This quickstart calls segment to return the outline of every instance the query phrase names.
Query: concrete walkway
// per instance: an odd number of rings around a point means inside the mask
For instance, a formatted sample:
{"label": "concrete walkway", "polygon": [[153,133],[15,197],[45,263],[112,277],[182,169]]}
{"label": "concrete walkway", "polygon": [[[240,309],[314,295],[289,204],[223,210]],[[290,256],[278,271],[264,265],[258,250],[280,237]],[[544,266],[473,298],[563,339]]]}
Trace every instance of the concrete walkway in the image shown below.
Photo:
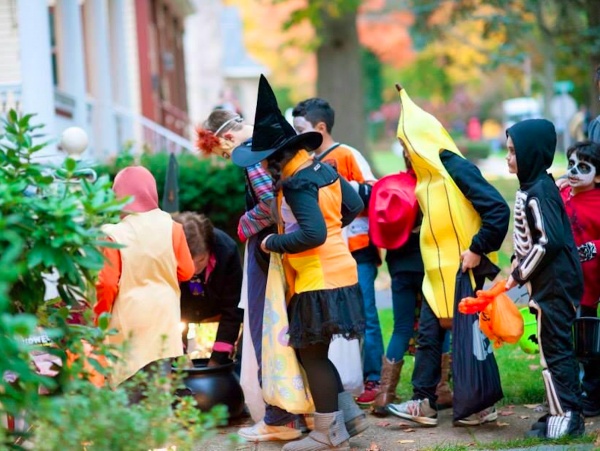
{"label": "concrete walkway", "polygon": [[[420,427],[414,423],[391,416],[381,419],[368,414],[370,425],[368,430],[349,440],[353,451],[449,450],[456,446],[467,446],[471,448],[485,449],[485,443],[493,443],[493,448],[497,450],[501,442],[507,442],[524,438],[525,434],[531,426],[544,412],[534,405],[500,407],[498,421],[475,427],[452,427],[452,410],[439,411],[439,426],[432,428]],[[233,444],[226,439],[229,434],[235,434],[238,428],[251,425],[252,421],[248,418],[224,428],[219,429],[217,436],[196,449],[199,451],[271,451],[280,450],[285,442],[273,442]],[[596,444],[566,445],[541,445],[525,448],[513,448],[507,447],[503,449],[523,450],[554,451],[600,449],[600,440],[597,435],[600,431],[600,417],[586,419],[586,433],[596,434]]]}

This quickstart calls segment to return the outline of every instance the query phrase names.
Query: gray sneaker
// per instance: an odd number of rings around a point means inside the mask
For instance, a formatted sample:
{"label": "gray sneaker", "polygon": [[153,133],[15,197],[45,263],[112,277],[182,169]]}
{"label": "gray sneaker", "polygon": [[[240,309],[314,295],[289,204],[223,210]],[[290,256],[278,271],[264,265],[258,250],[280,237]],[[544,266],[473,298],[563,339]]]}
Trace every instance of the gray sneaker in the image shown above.
{"label": "gray sneaker", "polygon": [[497,421],[498,415],[495,406],[492,406],[472,415],[460,420],[454,421],[453,425],[458,427],[479,426],[485,423]]}
{"label": "gray sneaker", "polygon": [[398,404],[388,404],[386,408],[388,412],[396,416],[419,423],[425,426],[432,427],[436,427],[438,422],[437,415],[437,410],[431,407],[428,399],[424,399],[420,400],[411,400]]}

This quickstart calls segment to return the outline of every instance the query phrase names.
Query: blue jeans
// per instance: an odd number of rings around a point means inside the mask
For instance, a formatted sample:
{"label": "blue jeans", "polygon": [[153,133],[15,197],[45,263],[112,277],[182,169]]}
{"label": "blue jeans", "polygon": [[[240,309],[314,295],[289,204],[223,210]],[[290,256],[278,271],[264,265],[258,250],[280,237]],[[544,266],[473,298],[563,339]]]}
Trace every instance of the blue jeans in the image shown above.
{"label": "blue jeans", "polygon": [[421,290],[424,274],[421,272],[410,272],[398,272],[392,275],[392,294],[393,314],[394,322],[392,334],[387,349],[386,356],[388,360],[397,362],[402,360],[405,354],[408,349],[410,340],[414,334],[414,329],[415,311],[417,298]]}
{"label": "blue jeans", "polygon": [[359,285],[362,292],[365,310],[365,317],[366,325],[362,350],[363,366],[363,376],[366,381],[380,381],[380,376],[382,363],[381,358],[384,352],[382,335],[375,300],[375,287],[374,283],[377,275],[377,265],[373,262],[357,263]]}

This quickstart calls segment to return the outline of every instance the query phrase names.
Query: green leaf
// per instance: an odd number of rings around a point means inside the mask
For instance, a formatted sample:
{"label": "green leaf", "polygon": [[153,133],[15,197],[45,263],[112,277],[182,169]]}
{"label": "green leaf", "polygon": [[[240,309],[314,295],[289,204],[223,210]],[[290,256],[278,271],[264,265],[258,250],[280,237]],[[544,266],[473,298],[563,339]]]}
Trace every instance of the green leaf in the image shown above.
{"label": "green leaf", "polygon": [[12,123],[18,123],[18,119],[16,110],[12,109],[11,109],[8,114],[8,118],[11,124]]}
{"label": "green leaf", "polygon": [[71,173],[74,172],[77,166],[77,162],[73,159],[69,157],[65,160],[64,165],[67,171]]}
{"label": "green leaf", "polygon": [[108,330],[110,320],[111,316],[110,313],[103,313],[99,316],[98,321],[98,326],[100,329],[105,331]]}

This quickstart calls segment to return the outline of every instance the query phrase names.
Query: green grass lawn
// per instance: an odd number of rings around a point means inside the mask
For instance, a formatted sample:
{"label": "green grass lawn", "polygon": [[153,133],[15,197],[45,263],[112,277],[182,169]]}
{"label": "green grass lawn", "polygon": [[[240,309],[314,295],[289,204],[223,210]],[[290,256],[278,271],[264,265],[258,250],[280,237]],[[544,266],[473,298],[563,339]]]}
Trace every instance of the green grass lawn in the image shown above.
{"label": "green grass lawn", "polygon": [[[544,387],[539,366],[539,355],[532,355],[524,353],[517,345],[506,345],[495,351],[505,397],[499,405],[526,404],[537,404],[544,402]],[[414,365],[414,357],[407,355],[402,371],[400,383],[397,392],[403,401],[411,398],[412,392],[411,378]],[[386,349],[393,327],[393,315],[391,309],[383,309],[378,312]]]}

